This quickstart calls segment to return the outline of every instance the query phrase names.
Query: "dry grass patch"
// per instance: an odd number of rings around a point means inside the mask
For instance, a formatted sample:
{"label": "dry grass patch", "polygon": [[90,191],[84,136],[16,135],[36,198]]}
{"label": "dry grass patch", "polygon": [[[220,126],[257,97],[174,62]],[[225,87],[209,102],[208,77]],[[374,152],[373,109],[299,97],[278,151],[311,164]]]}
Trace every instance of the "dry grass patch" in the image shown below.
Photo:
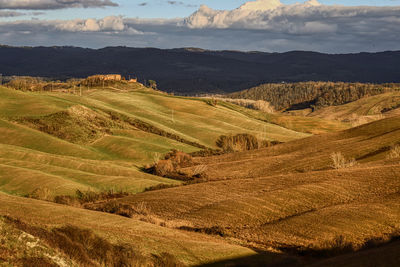
{"label": "dry grass patch", "polygon": [[336,152],[331,154],[332,166],[332,168],[336,169],[340,169],[347,168],[357,165],[356,159],[352,158],[348,160],[345,158],[341,152]]}
{"label": "dry grass patch", "polygon": [[388,159],[395,159],[400,158],[400,145],[397,145],[393,146],[390,150],[388,157]]}

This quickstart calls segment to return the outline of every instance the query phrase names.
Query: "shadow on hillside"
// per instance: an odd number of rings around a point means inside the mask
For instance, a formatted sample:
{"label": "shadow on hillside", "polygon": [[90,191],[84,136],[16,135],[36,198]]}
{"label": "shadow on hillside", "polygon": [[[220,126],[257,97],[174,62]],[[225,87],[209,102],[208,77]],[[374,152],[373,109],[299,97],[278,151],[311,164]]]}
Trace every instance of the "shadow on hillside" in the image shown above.
{"label": "shadow on hillside", "polygon": [[251,256],[226,260],[202,265],[198,267],[259,267],[263,266],[272,267],[277,266],[281,267],[292,266],[304,266],[325,267],[330,266],[334,267],[341,266],[359,266],[374,267],[381,266],[385,267],[400,266],[400,240],[399,236],[394,236],[389,242],[376,243],[369,241],[362,250],[356,251],[345,250],[341,251],[334,249],[327,251],[307,251],[303,252],[303,255],[296,256],[287,254],[281,254],[265,252]]}
{"label": "shadow on hillside", "polygon": [[301,262],[300,258],[283,254],[279,254],[266,252],[262,252],[264,253],[260,254],[244,257],[226,260],[218,262],[210,263],[198,266],[199,267],[259,267],[272,266],[270,267],[277,266],[305,266],[304,262]]}

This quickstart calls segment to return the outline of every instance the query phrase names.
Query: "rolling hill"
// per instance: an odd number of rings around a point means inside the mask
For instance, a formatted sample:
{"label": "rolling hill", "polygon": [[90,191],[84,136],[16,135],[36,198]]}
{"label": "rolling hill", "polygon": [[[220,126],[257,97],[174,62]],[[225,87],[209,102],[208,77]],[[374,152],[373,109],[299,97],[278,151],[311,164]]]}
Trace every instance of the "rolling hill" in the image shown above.
{"label": "rolling hill", "polygon": [[[262,250],[275,249],[303,254],[322,253],[326,250],[351,248],[356,250],[364,247],[369,242],[383,242],[399,234],[400,208],[399,204],[400,180],[400,163],[398,159],[387,159],[391,147],[399,143],[400,131],[400,116],[382,120],[340,132],[315,136],[278,145],[271,148],[204,158],[196,158],[194,165],[207,166],[204,176],[208,182],[144,193],[120,199],[121,204],[134,205],[140,202],[146,202],[153,215],[163,220],[175,222],[177,228],[223,236],[227,240],[239,240],[240,244]],[[357,162],[354,166],[337,169],[333,169],[331,155],[335,152],[341,152],[346,159],[355,158]]]}
{"label": "rolling hill", "polygon": [[[206,98],[172,96],[146,87],[138,83],[129,85],[122,82],[111,86],[84,88],[82,95],[70,89],[40,92],[24,92],[0,86],[0,265],[87,266],[259,266],[355,266],[366,263],[374,266],[384,261],[388,266],[399,263],[398,252],[400,229],[400,162],[393,152],[400,139],[400,118],[397,114],[397,92],[366,97],[354,102],[339,106],[332,112],[320,110],[309,116],[293,116],[279,112],[271,114],[249,109],[222,101],[213,102]],[[204,150],[211,151],[217,148],[216,140],[222,135],[232,136],[238,134],[250,134],[264,141],[276,141],[274,146],[254,150],[191,158],[190,164],[180,167],[182,173],[196,173],[197,167],[203,171],[187,183],[167,176],[163,177],[144,172],[144,166],[158,163],[166,153],[176,148],[183,155]],[[376,106],[388,109],[377,120],[351,129],[351,122],[343,122],[337,119],[355,113],[361,115],[383,111]],[[83,203],[59,201],[55,199],[79,198],[79,194],[99,195],[105,192],[117,192],[103,199],[93,199]],[[331,159],[345,157],[341,165]]]}
{"label": "rolling hill", "polygon": [[261,135],[270,140],[285,141],[306,137],[307,134],[287,129],[280,126],[264,122],[221,106],[215,107],[208,105],[203,99],[190,99],[170,96],[136,84],[128,88],[124,84],[117,88],[93,88],[84,90],[83,96],[62,92],[23,92],[4,87],[0,88],[1,99],[0,104],[1,166],[0,170],[1,176],[0,190],[21,195],[28,194],[40,187],[48,188],[54,195],[73,194],[78,189],[82,190],[87,189],[98,191],[107,190],[111,188],[135,193],[160,183],[177,184],[181,182],[150,175],[142,172],[139,169],[174,148],[189,153],[205,148],[216,148],[215,142],[221,134],[251,133],[255,135]]}

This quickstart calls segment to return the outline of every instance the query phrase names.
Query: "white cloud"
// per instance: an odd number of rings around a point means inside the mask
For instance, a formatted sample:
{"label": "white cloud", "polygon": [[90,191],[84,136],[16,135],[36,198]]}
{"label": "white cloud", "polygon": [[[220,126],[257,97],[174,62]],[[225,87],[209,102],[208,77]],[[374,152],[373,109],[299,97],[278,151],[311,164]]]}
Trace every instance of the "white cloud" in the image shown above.
{"label": "white cloud", "polygon": [[82,7],[86,8],[91,7],[117,6],[119,5],[110,0],[0,0],[0,9],[16,9],[37,10],[60,9],[67,8],[71,8]]}
{"label": "white cloud", "polygon": [[116,33],[139,34],[143,34],[143,32],[138,31],[130,27],[125,24],[123,18],[120,16],[109,16],[99,20],[93,19],[88,19],[84,20],[80,19],[65,21],[54,21],[54,27],[59,30],[63,31],[76,32],[101,32]]}
{"label": "white cloud", "polygon": [[[219,29],[236,29],[263,30],[271,32],[295,34],[307,34],[330,33],[338,31],[342,26],[346,27],[353,22],[359,22],[361,17],[373,28],[372,22],[375,17],[385,17],[389,14],[399,17],[400,7],[361,7],[329,6],[320,4],[317,0],[310,0],[304,3],[299,3],[288,5],[283,4],[278,0],[259,0],[257,1],[251,1],[234,10],[214,10],[204,5],[197,11],[186,19],[183,24],[188,27],[194,29],[214,28]],[[351,20],[346,20],[347,17]]]}

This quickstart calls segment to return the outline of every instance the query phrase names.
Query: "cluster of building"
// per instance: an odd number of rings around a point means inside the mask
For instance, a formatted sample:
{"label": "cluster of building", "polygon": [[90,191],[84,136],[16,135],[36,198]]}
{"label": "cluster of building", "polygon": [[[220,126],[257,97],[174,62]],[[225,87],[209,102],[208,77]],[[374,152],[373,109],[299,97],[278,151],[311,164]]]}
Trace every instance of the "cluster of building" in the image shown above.
{"label": "cluster of building", "polygon": [[[110,81],[119,81],[126,80],[124,76],[123,78],[120,74],[108,74],[106,75],[96,75],[90,76],[86,79],[93,80]],[[132,83],[137,82],[137,78],[132,78],[126,81]]]}

